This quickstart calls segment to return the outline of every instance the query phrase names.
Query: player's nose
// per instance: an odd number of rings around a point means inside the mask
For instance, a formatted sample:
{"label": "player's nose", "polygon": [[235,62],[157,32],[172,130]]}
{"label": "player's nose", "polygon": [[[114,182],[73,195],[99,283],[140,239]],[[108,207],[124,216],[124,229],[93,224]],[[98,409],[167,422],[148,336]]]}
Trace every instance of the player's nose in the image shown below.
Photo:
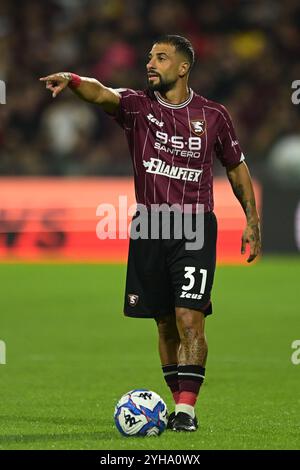
{"label": "player's nose", "polygon": [[149,61],[146,66],[148,72],[153,71],[155,71],[155,67],[154,64],[153,59],[149,59]]}

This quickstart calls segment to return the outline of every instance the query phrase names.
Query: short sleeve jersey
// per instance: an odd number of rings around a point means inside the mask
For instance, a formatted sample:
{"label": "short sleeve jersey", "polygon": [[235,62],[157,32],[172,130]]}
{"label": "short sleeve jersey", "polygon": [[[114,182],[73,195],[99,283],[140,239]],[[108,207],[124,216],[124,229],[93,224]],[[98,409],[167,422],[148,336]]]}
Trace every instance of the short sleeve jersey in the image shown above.
{"label": "short sleeve jersey", "polygon": [[135,188],[137,202],[150,208],[152,204],[178,204],[182,209],[186,203],[196,210],[198,204],[203,204],[205,213],[214,209],[213,190],[213,161],[216,156],[225,167],[237,165],[245,159],[240,146],[229,113],[223,105],[207,99],[191,91],[188,100],[176,106],[165,101],[158,92],[146,91],[137,91],[130,89],[117,89],[121,97],[116,119],[125,131],[133,164]]}

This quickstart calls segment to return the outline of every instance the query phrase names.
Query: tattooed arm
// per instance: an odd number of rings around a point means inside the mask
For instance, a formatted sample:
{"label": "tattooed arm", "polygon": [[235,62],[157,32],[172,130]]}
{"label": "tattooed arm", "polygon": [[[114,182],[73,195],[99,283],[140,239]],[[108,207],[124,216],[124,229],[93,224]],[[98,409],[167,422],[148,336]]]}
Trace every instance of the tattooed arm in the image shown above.
{"label": "tattooed arm", "polygon": [[228,178],[231,184],[234,193],[243,208],[247,220],[247,224],[242,237],[241,253],[244,254],[246,250],[246,244],[249,243],[250,247],[250,254],[247,260],[247,263],[253,261],[259,253],[261,248],[261,242],[259,216],[257,212],[254,193],[250,174],[247,166],[245,162],[243,162],[236,167],[226,169]]}

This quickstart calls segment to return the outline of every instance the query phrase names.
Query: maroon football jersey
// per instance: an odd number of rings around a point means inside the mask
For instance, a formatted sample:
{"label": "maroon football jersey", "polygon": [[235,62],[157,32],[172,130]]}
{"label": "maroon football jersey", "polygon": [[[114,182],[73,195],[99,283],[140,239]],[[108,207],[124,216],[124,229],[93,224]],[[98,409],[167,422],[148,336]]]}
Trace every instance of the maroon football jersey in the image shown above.
{"label": "maroon football jersey", "polygon": [[191,89],[188,99],[180,104],[175,105],[165,102],[158,92],[146,91],[136,91],[129,89],[117,89],[121,97],[116,119],[125,131],[133,163],[136,198],[138,203],[145,204],[148,208],[152,204],[179,204],[182,209],[184,204],[191,204],[194,212],[199,204],[203,204],[205,212],[213,210],[213,157],[218,157],[224,167],[237,164],[245,159],[236,136],[229,113],[223,105],[209,100],[195,93]]}

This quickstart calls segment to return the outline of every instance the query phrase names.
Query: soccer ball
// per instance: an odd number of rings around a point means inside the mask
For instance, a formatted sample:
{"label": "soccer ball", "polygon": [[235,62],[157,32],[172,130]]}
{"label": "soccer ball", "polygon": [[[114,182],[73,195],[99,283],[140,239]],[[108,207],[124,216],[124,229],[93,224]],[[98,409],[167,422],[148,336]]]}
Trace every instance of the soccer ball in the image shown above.
{"label": "soccer ball", "polygon": [[159,395],[152,391],[144,389],[135,389],[123,395],[115,407],[114,418],[116,426],[122,435],[127,436],[156,436],[161,434],[165,429],[167,424],[168,418],[167,406],[163,400]]}

